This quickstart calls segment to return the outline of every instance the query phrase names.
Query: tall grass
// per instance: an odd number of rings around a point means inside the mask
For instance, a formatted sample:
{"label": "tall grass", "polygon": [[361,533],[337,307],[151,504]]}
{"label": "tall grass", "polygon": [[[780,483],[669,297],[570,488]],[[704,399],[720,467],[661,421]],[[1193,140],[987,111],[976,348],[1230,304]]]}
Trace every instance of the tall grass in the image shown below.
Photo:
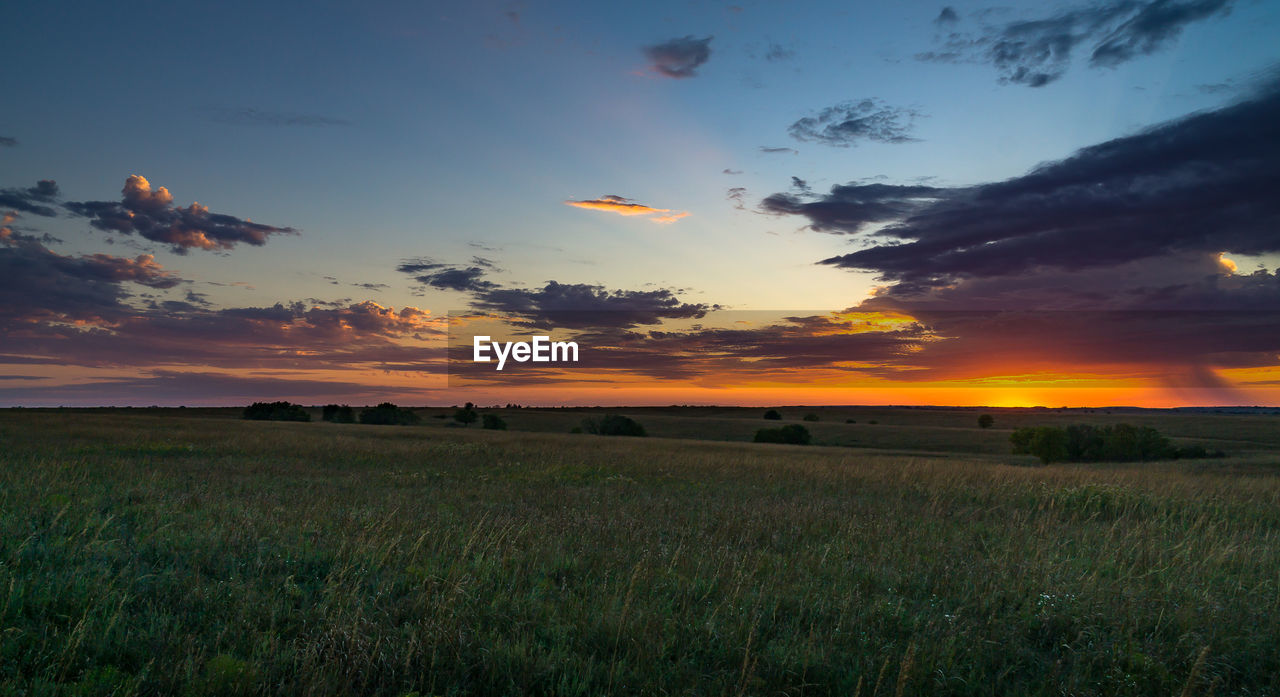
{"label": "tall grass", "polygon": [[844,449],[436,429],[249,422],[141,416],[9,412],[0,418],[0,694],[600,695],[605,694],[766,695],[1260,695],[1280,693],[1280,479],[1264,464],[1105,466],[1018,467],[980,460],[875,456]]}

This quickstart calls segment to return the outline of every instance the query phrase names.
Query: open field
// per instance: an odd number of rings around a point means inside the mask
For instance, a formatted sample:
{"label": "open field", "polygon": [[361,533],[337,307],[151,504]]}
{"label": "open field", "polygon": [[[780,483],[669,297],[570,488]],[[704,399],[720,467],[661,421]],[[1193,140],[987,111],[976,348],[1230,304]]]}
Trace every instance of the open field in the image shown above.
{"label": "open field", "polygon": [[[1275,695],[1280,689],[1280,422],[1276,415],[996,412],[996,428],[976,429],[976,411],[953,410],[783,409],[788,424],[813,410],[815,441],[835,447],[750,444],[763,410],[627,409],[655,438],[612,438],[564,433],[590,411],[504,410],[511,433],[447,427],[428,410],[420,428],[239,421],[230,410],[5,411],[0,421],[0,694],[611,695]],[[1031,458],[1008,455],[1007,434],[1015,426],[1077,422],[1151,424],[1179,441],[1208,443],[1230,453],[1222,460],[1030,467]]]}

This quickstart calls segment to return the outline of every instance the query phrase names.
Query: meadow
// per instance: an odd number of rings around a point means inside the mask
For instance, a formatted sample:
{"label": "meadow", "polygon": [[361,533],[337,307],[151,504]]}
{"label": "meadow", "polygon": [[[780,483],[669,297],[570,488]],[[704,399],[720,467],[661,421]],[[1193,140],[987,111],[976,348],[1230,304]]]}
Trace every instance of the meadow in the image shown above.
{"label": "meadow", "polygon": [[[813,447],[748,443],[763,410],[669,408],[626,411],[650,431],[644,439],[566,433],[592,410],[505,410],[510,432],[447,427],[449,410],[424,410],[421,427],[241,421],[236,410],[6,410],[0,422],[0,694],[51,695],[1277,695],[1280,685],[1280,417],[1269,415],[997,411],[995,428],[979,429],[973,410],[783,409],[786,424],[814,411]],[[1230,455],[1214,460],[1036,466],[1033,458],[1008,454],[1009,429],[1079,421],[1152,424],[1179,442],[1203,442]]]}

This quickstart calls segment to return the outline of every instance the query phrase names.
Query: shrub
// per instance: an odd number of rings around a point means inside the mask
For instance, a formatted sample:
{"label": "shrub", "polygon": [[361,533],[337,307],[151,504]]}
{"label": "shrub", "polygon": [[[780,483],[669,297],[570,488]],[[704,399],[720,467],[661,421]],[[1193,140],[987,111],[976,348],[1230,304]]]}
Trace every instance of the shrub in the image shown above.
{"label": "shrub", "polygon": [[323,421],[338,423],[355,423],[355,417],[354,412],[351,406],[331,404],[323,406],[322,415]]}
{"label": "shrub", "polygon": [[1201,446],[1176,447],[1154,428],[1121,423],[1101,427],[1085,424],[1075,424],[1062,428],[1044,426],[1020,428],[1011,433],[1010,440],[1015,454],[1030,454],[1039,457],[1043,463],[1059,461],[1085,462],[1104,461],[1143,461],[1183,457],[1208,457],[1208,451]]}
{"label": "shrub", "polygon": [[302,406],[285,401],[277,402],[256,402],[245,408],[243,418],[247,420],[264,420],[309,422],[311,419],[310,415]]}
{"label": "shrub", "polygon": [[754,442],[777,443],[805,445],[811,443],[811,436],[809,432],[804,426],[797,424],[791,424],[778,428],[760,429],[755,433]]}
{"label": "shrub", "polygon": [[485,413],[482,418],[482,428],[490,430],[507,430],[507,424],[501,417],[495,414]]}
{"label": "shrub", "polygon": [[466,426],[475,422],[478,418],[478,413],[475,411],[474,406],[471,402],[467,402],[464,407],[456,410],[453,416],[454,420]]}
{"label": "shrub", "polygon": [[979,427],[984,429],[991,428],[994,423],[994,417],[990,414],[981,414],[978,418],[977,422]]}
{"label": "shrub", "polygon": [[807,422],[817,422],[821,419],[817,414],[813,413],[808,413],[803,416],[802,419]]}
{"label": "shrub", "polygon": [[771,409],[764,412],[763,418],[767,420],[781,420],[782,416],[779,411],[775,409]]}
{"label": "shrub", "polygon": [[585,432],[599,435],[622,436],[632,436],[643,437],[648,435],[642,425],[626,416],[611,414],[598,419],[588,419],[583,421],[582,427]]}
{"label": "shrub", "polygon": [[570,429],[569,434],[580,434],[584,433],[582,426],[575,426]]}
{"label": "shrub", "polygon": [[855,424],[858,422],[854,419],[850,418],[845,420],[846,425],[847,424]]}
{"label": "shrub", "polygon": [[380,404],[373,408],[363,410],[360,415],[359,420],[361,424],[384,425],[417,425],[420,421],[418,415],[407,409],[401,408],[390,402]]}

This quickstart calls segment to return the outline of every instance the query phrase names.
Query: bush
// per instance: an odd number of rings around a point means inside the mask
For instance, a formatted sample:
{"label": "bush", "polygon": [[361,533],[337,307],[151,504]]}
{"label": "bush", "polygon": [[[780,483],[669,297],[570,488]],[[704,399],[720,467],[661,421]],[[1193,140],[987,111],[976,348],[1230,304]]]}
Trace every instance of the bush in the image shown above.
{"label": "bush", "polygon": [[778,410],[774,409],[770,409],[765,412],[763,418],[767,420],[781,420],[782,416]]}
{"label": "bush", "polygon": [[307,422],[311,421],[310,415],[302,406],[285,401],[277,402],[256,402],[245,408],[243,414],[243,419],[250,420],[294,421]]}
{"label": "bush", "polygon": [[808,413],[803,416],[802,419],[807,422],[818,422],[820,419],[818,415],[813,413]]}
{"label": "bush", "polygon": [[466,426],[474,422],[478,419],[478,413],[475,411],[473,403],[467,402],[464,407],[456,410],[453,416],[454,420]]}
{"label": "bush", "polygon": [[1101,427],[1085,424],[1076,424],[1061,428],[1047,426],[1020,428],[1011,433],[1010,440],[1015,454],[1029,454],[1037,456],[1044,463],[1060,461],[1083,462],[1110,461],[1118,462],[1143,461],[1184,457],[1206,457],[1210,455],[1204,447],[1195,445],[1179,449],[1154,428],[1121,423]]}
{"label": "bush", "polygon": [[811,436],[809,432],[803,425],[791,424],[780,428],[760,429],[755,433],[754,442],[777,443],[805,445],[811,443]]}
{"label": "bush", "polygon": [[847,424],[855,424],[858,422],[854,419],[850,418],[845,420],[846,425]]}
{"label": "bush", "polygon": [[407,409],[399,407],[392,403],[387,402],[380,404],[373,408],[363,410],[360,415],[359,420],[361,424],[384,425],[417,425],[420,421],[418,415]]}
{"label": "bush", "polygon": [[582,426],[585,432],[598,435],[623,436],[632,436],[643,437],[647,435],[643,426],[626,416],[610,414],[598,419],[588,419],[583,421]]}
{"label": "bush", "polygon": [[323,406],[322,415],[323,421],[338,423],[355,423],[355,417],[354,412],[351,406],[331,404]]}
{"label": "bush", "polygon": [[490,430],[507,430],[507,424],[501,417],[495,414],[485,413],[482,418],[482,428]]}
{"label": "bush", "polygon": [[977,422],[979,427],[984,429],[991,428],[994,423],[994,417],[990,414],[981,414],[978,418]]}

